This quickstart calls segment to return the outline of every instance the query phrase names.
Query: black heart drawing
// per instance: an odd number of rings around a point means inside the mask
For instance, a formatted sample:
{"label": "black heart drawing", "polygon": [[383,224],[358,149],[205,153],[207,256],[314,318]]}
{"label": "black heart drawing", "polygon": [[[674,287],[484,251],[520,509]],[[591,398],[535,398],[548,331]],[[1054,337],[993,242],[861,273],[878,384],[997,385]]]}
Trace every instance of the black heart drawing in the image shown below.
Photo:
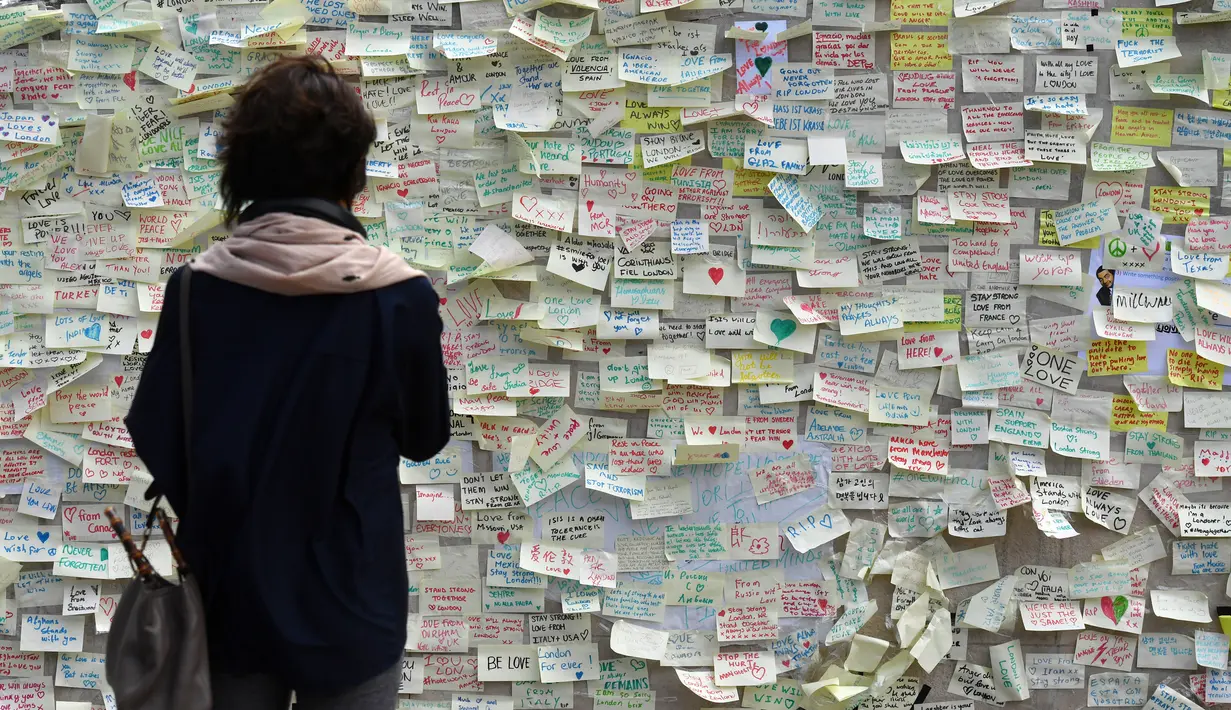
{"label": "black heart drawing", "polygon": [[585,262],[574,261],[570,263],[572,267],[575,272],[580,272],[586,268]]}
{"label": "black heart drawing", "polygon": [[759,31],[763,32],[767,31],[768,27],[767,22],[757,22],[755,25],[755,29]]}

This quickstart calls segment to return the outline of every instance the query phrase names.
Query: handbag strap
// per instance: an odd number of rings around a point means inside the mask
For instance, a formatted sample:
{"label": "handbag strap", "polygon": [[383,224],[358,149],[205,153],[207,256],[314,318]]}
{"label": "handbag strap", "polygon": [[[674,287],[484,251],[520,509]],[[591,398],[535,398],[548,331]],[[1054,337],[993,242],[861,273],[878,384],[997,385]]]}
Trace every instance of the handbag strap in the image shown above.
{"label": "handbag strap", "polygon": [[[179,337],[181,374],[182,417],[184,428],[183,444],[185,477],[191,474],[191,434],[193,394],[193,375],[191,351],[190,320],[190,289],[192,268],[189,262],[181,271],[179,302]],[[129,551],[140,574],[141,566],[137,560],[145,561],[144,550],[149,541],[156,518],[171,549],[177,568],[182,575],[188,568],[176,543],[167,517],[160,507],[164,496],[160,493],[154,500],[148,513],[141,549]]]}
{"label": "handbag strap", "polygon": [[[144,553],[156,518],[169,545],[177,568],[182,576],[189,571],[176,542],[169,520],[160,506],[164,496],[160,493],[154,500],[147,514],[147,520],[141,546],[137,546],[123,521],[112,507],[106,507],[105,513],[113,529],[123,545],[138,576],[145,581],[165,584]],[[181,271],[179,310],[180,321],[179,340],[181,355],[181,377],[182,413],[184,428],[183,446],[185,456],[184,464],[185,475],[191,469],[191,433],[193,390],[193,377],[189,320],[190,290],[192,269],[190,262]]]}
{"label": "handbag strap", "polygon": [[181,375],[182,415],[185,434],[183,442],[185,457],[184,467],[186,476],[191,474],[191,444],[193,392],[193,373],[191,351],[190,320],[190,287],[192,270],[191,261],[182,268],[179,308],[180,324],[179,333],[181,360]]}

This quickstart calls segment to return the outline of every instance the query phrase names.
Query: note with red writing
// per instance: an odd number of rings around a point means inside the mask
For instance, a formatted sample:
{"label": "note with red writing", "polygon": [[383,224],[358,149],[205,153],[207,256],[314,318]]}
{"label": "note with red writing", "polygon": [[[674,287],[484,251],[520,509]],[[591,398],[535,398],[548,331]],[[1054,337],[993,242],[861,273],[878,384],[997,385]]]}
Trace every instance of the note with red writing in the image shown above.
{"label": "note with red writing", "polygon": [[555,416],[545,422],[536,433],[534,445],[529,457],[543,469],[550,469],[575,447],[588,432],[581,419],[565,404]]}

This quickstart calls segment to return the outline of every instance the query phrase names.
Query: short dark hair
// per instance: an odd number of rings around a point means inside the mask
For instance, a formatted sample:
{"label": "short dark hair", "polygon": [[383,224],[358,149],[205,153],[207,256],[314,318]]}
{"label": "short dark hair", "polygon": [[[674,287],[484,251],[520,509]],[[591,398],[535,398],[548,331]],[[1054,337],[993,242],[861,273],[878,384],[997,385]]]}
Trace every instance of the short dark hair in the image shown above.
{"label": "short dark hair", "polygon": [[376,135],[375,122],[353,87],[347,84],[323,58],[310,55],[281,58],[257,71],[240,90],[224,121],[219,143],[222,170],[220,188],[227,222],[234,222],[246,203],[260,199],[313,197],[334,201],[348,201],[364,189],[366,155]]}

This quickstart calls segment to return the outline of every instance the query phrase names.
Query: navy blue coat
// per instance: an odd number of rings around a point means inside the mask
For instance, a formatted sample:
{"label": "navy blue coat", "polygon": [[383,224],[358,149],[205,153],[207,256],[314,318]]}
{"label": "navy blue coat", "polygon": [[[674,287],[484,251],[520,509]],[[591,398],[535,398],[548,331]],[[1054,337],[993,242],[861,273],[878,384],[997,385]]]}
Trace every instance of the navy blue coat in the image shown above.
{"label": "navy blue coat", "polygon": [[177,538],[190,566],[199,577],[205,601],[213,669],[235,673],[272,673],[296,688],[332,693],[361,683],[399,663],[405,645],[408,589],[398,475],[399,455],[418,461],[433,457],[449,439],[446,374],[441,355],[438,297],[424,277],[364,293],[287,298],[194,272],[190,295],[194,394],[191,473],[186,475],[181,414],[180,271],[170,278],[156,340],[126,420],[137,452],[181,520]]}

